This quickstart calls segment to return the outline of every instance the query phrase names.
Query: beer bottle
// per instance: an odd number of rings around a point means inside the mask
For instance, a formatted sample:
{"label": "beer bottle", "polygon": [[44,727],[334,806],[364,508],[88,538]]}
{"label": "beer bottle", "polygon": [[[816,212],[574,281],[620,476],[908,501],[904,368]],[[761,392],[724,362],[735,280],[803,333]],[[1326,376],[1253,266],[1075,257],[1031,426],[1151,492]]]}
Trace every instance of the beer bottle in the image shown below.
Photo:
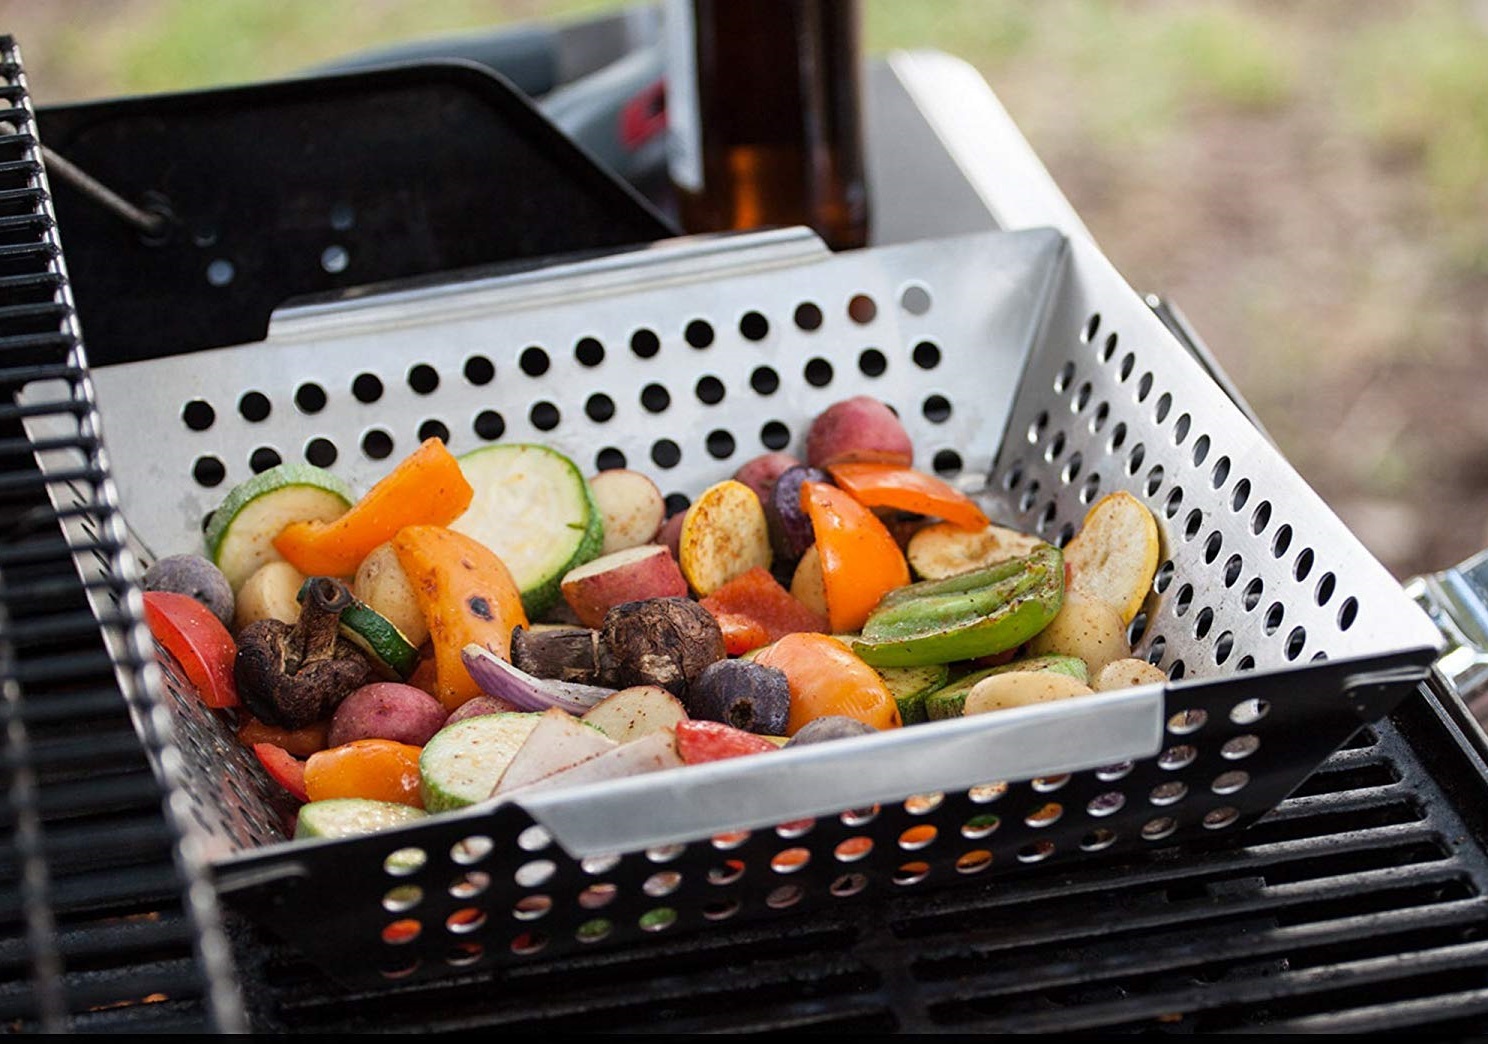
{"label": "beer bottle", "polygon": [[800,224],[812,228],[836,251],[866,244],[868,219],[861,120],[860,17],[856,0],[669,0],[666,9],[668,167],[679,221],[689,233]]}

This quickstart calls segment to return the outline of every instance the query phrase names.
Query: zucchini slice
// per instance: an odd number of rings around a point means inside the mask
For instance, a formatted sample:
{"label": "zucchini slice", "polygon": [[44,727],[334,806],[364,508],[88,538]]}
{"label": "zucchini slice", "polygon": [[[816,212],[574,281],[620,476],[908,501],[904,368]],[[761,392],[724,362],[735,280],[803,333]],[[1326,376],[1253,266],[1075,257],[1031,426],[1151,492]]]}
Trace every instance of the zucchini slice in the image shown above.
{"label": "zucchini slice", "polygon": [[352,490],[342,479],[323,469],[299,462],[275,466],[233,487],[211,517],[204,535],[208,556],[222,571],[236,593],[251,574],[267,562],[283,560],[271,542],[287,524],[298,521],[331,521],[347,511],[353,503]]}
{"label": "zucchini slice", "polygon": [[391,680],[406,681],[418,666],[420,658],[419,651],[392,622],[363,603],[356,601],[341,611],[339,621],[341,634],[365,651],[374,670]]}
{"label": "zucchini slice", "polygon": [[333,798],[307,803],[298,810],[294,834],[296,838],[340,838],[364,835],[426,818],[426,811],[405,804],[358,798]]}
{"label": "zucchini slice", "polygon": [[538,712],[507,712],[468,718],[442,728],[424,747],[420,757],[421,793],[425,810],[433,813],[456,809],[487,800],[506,769],[531,732],[544,717]]}
{"label": "zucchini slice", "polygon": [[559,601],[561,578],[571,569],[597,557],[603,544],[603,515],[587,481],[571,459],[545,445],[514,443],[484,447],[460,457],[461,469],[475,491],[472,501],[464,514],[449,526],[489,547],[506,565],[519,589],[528,618],[536,620]]}

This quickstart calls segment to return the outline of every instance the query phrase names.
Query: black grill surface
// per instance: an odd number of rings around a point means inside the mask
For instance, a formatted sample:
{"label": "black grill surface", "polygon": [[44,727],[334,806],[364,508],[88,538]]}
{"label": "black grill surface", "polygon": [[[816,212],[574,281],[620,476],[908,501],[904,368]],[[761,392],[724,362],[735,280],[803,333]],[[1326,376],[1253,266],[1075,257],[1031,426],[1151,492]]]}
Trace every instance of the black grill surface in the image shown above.
{"label": "black grill surface", "polygon": [[[0,826],[0,1026],[19,1032],[463,1032],[480,1029],[604,1032],[820,1031],[869,1033],[1423,1031],[1464,1037],[1488,1032],[1488,869],[1485,766],[1436,693],[1424,688],[1376,730],[1364,730],[1279,808],[1226,848],[1153,850],[1139,859],[1095,861],[938,890],[867,894],[798,918],[652,940],[651,944],[454,979],[353,992],[337,985],[251,923],[221,912],[163,802],[170,738],[151,723],[136,731],[126,694],[149,679],[130,563],[112,500],[14,42],[0,42],[0,203],[0,701],[5,801]],[[103,589],[85,590],[64,533],[84,530],[83,551],[113,565]],[[44,482],[32,451],[69,451],[78,461],[64,481]],[[63,392],[50,401],[17,405],[16,390],[40,378],[60,381]],[[22,424],[29,417],[68,420],[67,434],[34,445]]]}

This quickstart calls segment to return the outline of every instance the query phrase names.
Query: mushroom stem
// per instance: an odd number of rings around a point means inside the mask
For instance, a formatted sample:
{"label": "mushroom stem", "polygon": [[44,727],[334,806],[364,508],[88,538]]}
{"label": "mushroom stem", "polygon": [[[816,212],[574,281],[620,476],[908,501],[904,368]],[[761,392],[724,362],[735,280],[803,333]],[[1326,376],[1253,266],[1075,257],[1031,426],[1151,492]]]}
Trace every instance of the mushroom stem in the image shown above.
{"label": "mushroom stem", "polygon": [[345,585],[331,577],[319,576],[310,578],[303,586],[300,593],[301,613],[285,641],[285,669],[287,674],[295,674],[306,664],[333,658],[337,655],[340,612],[352,603],[352,597]]}

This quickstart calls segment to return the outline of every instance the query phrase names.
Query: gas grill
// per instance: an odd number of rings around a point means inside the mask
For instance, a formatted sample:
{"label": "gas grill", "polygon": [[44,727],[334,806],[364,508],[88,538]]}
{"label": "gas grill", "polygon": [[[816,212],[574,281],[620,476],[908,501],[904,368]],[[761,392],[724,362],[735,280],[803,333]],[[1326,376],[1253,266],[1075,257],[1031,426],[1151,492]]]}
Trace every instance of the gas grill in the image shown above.
{"label": "gas grill", "polygon": [[[114,479],[128,471],[96,403],[94,365],[138,363],[136,325],[148,316],[162,357],[275,338],[269,313],[288,290],[325,295],[301,316],[333,323],[353,298],[332,256],[291,222],[253,281],[263,292],[225,320],[199,280],[177,314],[161,315],[149,296],[171,283],[182,254],[159,251],[161,270],[109,264],[126,253],[118,224],[49,182],[16,46],[5,40],[0,178],[0,424],[0,680],[5,709],[4,1016],[17,1032],[458,1032],[482,1028],[590,1032],[817,1030],[843,1032],[1269,1032],[1418,1030],[1472,1036],[1488,1025],[1484,735],[1457,692],[1457,675],[1390,656],[1350,692],[1367,704],[1369,686],[1404,690],[1311,771],[1272,782],[1286,798],[1242,831],[1127,847],[929,890],[880,888],[846,902],[807,903],[778,917],[720,922],[701,932],[640,934],[604,948],[568,947],[527,960],[449,968],[437,976],[350,977],[257,917],[285,882],[271,873],[246,907],[217,886],[249,875],[216,847],[221,834],[265,828],[202,822],[203,807],[260,808],[253,797],[204,798],[200,754],[182,745],[192,728],[157,698],[182,686],[156,658],[138,612],[138,542]],[[153,110],[123,103],[43,114],[40,139],[113,188],[134,188],[117,143],[155,127],[233,142],[279,120],[284,154],[262,157],[269,169],[313,148],[328,110],[349,140],[389,123],[398,106],[426,114],[435,98],[458,126],[496,112],[472,137],[488,148],[546,162],[537,186],[509,185],[510,199],[543,190],[555,212],[625,213],[632,224],[577,220],[554,239],[502,230],[453,256],[438,237],[401,250],[377,217],[410,229],[398,211],[358,198],[340,244],[402,292],[442,301],[450,283],[516,280],[577,259],[582,278],[625,266],[625,248],[669,237],[665,219],[572,156],[525,108],[464,70],[435,65],[288,83],[229,100],[217,92]],[[872,156],[881,244],[914,244],[985,229],[1037,247],[1039,226],[1083,239],[1084,231],[979,79],[943,55],[900,55],[872,71],[870,126],[883,140],[926,145],[913,172]],[[406,202],[470,188],[470,156],[438,169],[438,150],[419,150],[420,163],[384,172]],[[1449,628],[1451,571],[1410,590],[1462,650],[1473,634]],[[1147,302],[1218,386],[1234,393],[1176,311],[1157,300]],[[1008,482],[1010,509],[1033,522],[1045,507],[1023,481]],[[746,257],[809,256],[811,243],[786,233]],[[192,171],[160,197],[189,212]],[[330,190],[351,176],[327,161],[314,174]],[[1161,612],[1182,617],[1188,606],[1176,587]],[[1031,426],[1013,403],[1009,424]],[[1171,622],[1154,610],[1150,632]]]}

